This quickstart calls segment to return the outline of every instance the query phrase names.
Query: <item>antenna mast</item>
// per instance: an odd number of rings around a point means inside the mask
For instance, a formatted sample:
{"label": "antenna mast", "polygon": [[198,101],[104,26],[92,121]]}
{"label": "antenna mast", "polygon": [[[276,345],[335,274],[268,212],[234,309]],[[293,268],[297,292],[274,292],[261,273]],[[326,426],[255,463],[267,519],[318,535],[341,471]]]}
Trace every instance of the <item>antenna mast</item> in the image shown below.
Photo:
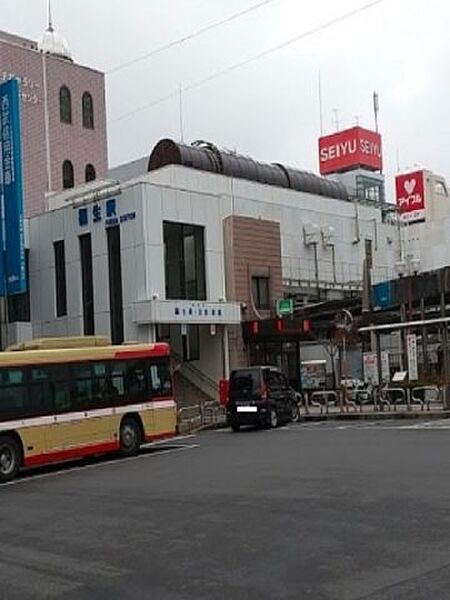
{"label": "antenna mast", "polygon": [[180,134],[181,142],[184,143],[184,125],[183,104],[183,89],[181,83],[179,85],[179,120]]}
{"label": "antenna mast", "polygon": [[323,109],[322,92],[322,88],[321,73],[319,70],[318,79],[318,91],[319,107],[320,129],[320,135],[323,136]]}
{"label": "antenna mast", "polygon": [[373,109],[374,111],[375,129],[378,134],[379,128],[378,118],[379,108],[379,97],[378,92],[374,91],[373,94]]}
{"label": "antenna mast", "polygon": [[48,0],[48,24],[47,31],[52,32],[54,31],[52,17],[52,13],[51,0]]}

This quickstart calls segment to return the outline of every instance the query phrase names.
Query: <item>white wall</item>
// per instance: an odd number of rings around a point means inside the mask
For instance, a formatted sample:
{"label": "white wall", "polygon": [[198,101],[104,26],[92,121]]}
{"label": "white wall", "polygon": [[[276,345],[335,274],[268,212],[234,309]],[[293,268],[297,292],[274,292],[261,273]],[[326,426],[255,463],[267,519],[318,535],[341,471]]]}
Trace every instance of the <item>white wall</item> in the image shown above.
{"label": "white wall", "polygon": [[[303,229],[305,224],[316,224],[321,228],[334,227],[335,233],[336,276],[339,283],[361,280],[365,238],[373,240],[375,281],[389,278],[393,272],[398,253],[397,229],[393,226],[382,224],[380,212],[371,206],[356,206],[352,203],[198,171],[178,166],[170,166],[147,174],[122,186],[122,193],[116,196],[119,215],[136,212],[136,219],[121,224],[122,265],[125,335],[126,340],[153,340],[153,326],[137,326],[133,321],[133,304],[157,294],[161,300],[165,298],[162,221],[169,220],[205,226],[205,249],[207,300],[216,301],[225,294],[223,220],[231,214],[278,221],[281,226],[283,278],[288,279],[314,280],[314,261],[312,249],[304,246]],[[89,231],[92,235],[95,315],[96,333],[110,335],[107,245],[104,218],[98,223],[92,223],[92,202],[87,205],[90,217],[89,226],[80,227],[78,220],[78,206],[67,205],[30,220],[30,264],[32,319],[35,335],[59,335],[80,334],[82,329],[81,276],[78,235]],[[53,242],[64,238],[66,247],[68,316],[56,319]],[[330,249],[318,244],[319,280],[333,282],[333,273]],[[99,201],[104,214],[106,203],[104,199]]]}

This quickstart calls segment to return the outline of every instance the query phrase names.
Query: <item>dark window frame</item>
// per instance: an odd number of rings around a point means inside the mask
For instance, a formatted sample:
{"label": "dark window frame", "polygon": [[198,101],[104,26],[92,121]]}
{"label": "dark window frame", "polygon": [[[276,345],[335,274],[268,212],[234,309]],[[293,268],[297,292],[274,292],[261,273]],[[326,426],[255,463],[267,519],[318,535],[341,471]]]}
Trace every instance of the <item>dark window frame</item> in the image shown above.
{"label": "dark window frame", "polygon": [[95,335],[95,309],[94,286],[93,269],[92,240],[91,233],[87,233],[79,236],[80,262],[82,285],[83,328],[84,335]]}
{"label": "dark window frame", "polygon": [[166,299],[193,300],[206,300],[206,267],[205,244],[205,226],[169,221],[163,221],[164,258]]}
{"label": "dark window frame", "polygon": [[[251,283],[252,287],[251,291],[254,303],[256,308],[260,310],[270,310],[270,277],[264,276],[252,276]],[[262,289],[265,287],[267,289]]]}
{"label": "dark window frame", "polygon": [[64,190],[73,188],[75,184],[74,179],[74,170],[73,163],[69,159],[65,159],[63,163],[62,168],[62,186]]}
{"label": "dark window frame", "polygon": [[85,167],[85,183],[88,183],[96,180],[96,171],[94,166],[90,163],[87,163]]}
{"label": "dark window frame", "polygon": [[124,340],[123,294],[123,286],[121,256],[121,246],[120,225],[107,228],[108,269],[110,313],[111,340],[113,344],[121,344]]}
{"label": "dark window frame", "polygon": [[72,125],[72,107],[71,92],[67,85],[60,86],[59,95],[60,123]]}
{"label": "dark window frame", "polygon": [[91,92],[85,91],[82,96],[82,118],[83,128],[93,130],[95,129],[94,112],[94,103],[93,98]]}
{"label": "dark window frame", "polygon": [[65,255],[65,240],[58,240],[53,243],[55,268],[55,291],[56,313],[57,318],[67,316],[67,281]]}

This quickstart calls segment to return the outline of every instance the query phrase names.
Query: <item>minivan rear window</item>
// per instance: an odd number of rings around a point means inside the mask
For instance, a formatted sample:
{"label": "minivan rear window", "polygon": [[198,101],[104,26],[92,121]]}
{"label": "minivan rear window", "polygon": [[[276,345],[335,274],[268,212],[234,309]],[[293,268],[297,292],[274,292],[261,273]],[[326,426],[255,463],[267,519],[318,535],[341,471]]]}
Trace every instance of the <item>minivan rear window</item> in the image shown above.
{"label": "minivan rear window", "polygon": [[256,369],[244,369],[232,372],[230,380],[230,393],[234,393],[247,394],[256,392],[260,386],[260,371]]}

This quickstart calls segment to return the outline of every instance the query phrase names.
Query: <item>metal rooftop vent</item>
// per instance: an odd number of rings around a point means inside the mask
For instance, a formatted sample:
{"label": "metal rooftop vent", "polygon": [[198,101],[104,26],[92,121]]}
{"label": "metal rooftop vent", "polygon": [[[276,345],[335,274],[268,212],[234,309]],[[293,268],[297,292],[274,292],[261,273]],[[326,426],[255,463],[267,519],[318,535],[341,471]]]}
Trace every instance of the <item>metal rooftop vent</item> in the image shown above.
{"label": "metal rooftop vent", "polygon": [[148,165],[148,171],[153,171],[168,165],[180,165],[200,170],[261,183],[295,190],[336,199],[348,200],[349,196],[346,188],[343,184],[323,178],[312,173],[295,169],[276,163],[263,163],[242,155],[229,151],[219,150],[214,144],[201,140],[194,142],[191,146],[168,139],[161,139],[152,151]]}

